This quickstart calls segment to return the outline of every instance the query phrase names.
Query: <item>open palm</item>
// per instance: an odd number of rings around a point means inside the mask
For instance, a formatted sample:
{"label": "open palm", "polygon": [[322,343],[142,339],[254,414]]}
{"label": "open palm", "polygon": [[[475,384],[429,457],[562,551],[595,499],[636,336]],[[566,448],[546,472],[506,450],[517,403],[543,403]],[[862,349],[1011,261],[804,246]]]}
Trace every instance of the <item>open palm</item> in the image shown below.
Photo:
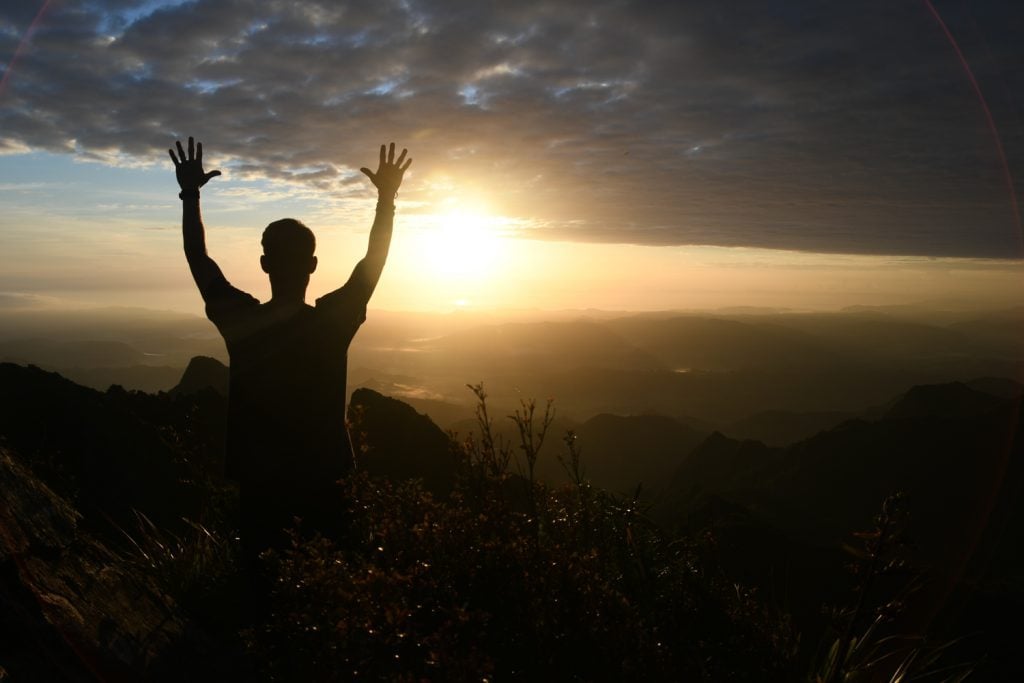
{"label": "open palm", "polygon": [[194,138],[189,136],[187,154],[180,141],[176,141],[177,156],[172,148],[168,150],[170,156],[175,165],[176,176],[181,190],[194,190],[206,184],[212,178],[222,174],[219,170],[204,172],[202,163],[203,153],[202,143],[195,143]]}
{"label": "open palm", "polygon": [[381,197],[394,198],[402,182],[404,174],[412,162],[412,158],[406,159],[407,150],[403,149],[396,160],[395,155],[395,145],[392,141],[389,146],[381,145],[379,164],[377,171],[373,172],[364,167],[359,170],[366,175],[377,188]]}

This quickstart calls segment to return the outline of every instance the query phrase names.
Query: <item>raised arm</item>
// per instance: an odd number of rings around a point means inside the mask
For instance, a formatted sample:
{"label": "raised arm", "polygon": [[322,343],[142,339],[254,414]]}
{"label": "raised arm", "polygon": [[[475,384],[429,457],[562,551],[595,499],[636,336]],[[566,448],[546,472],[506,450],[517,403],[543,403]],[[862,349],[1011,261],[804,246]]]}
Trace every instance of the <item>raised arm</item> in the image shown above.
{"label": "raised arm", "polygon": [[223,279],[223,275],[215,262],[207,255],[204,228],[200,212],[199,189],[212,178],[222,174],[219,170],[204,172],[202,164],[203,150],[202,143],[195,143],[193,138],[189,136],[187,154],[180,141],[176,141],[177,156],[172,148],[168,150],[175,167],[177,180],[181,190],[179,197],[182,201],[182,227],[185,255],[195,282],[205,300],[209,298],[211,287],[216,281]]}
{"label": "raised arm", "polygon": [[403,149],[396,160],[395,155],[395,144],[391,142],[389,146],[381,145],[378,169],[374,172],[365,167],[360,169],[378,189],[378,200],[374,222],[371,228],[366,256],[356,265],[348,284],[360,286],[368,300],[378,282],[388,254],[392,233],[395,209],[394,201],[405,172],[412,163],[412,158],[406,159],[407,150]]}

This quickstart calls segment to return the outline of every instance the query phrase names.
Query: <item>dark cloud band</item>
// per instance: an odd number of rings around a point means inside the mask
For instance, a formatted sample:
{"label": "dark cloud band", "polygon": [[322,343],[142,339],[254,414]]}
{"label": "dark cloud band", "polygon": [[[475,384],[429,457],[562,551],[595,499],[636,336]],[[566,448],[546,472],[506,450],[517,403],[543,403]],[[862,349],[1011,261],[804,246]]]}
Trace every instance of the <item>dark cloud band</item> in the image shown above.
{"label": "dark cloud band", "polygon": [[[986,118],[949,42],[923,4],[877,0],[855,3],[733,1],[710,3],[684,2],[288,2],[213,0],[161,5],[126,1],[56,4],[48,10],[0,97],[0,149],[32,148],[86,155],[114,152],[158,159],[173,137],[191,134],[206,141],[210,153],[235,160],[231,169],[338,192],[380,140],[397,139],[413,149],[419,177],[440,172],[488,190],[500,211],[532,220],[533,237],[649,244],[717,244],[837,252],[1012,257],[1023,255],[1011,199]],[[1024,175],[1024,61],[1020,46],[1024,8],[1015,3],[936,3],[986,96],[1011,175]],[[13,55],[40,6],[15,2],[0,9],[0,54]]]}

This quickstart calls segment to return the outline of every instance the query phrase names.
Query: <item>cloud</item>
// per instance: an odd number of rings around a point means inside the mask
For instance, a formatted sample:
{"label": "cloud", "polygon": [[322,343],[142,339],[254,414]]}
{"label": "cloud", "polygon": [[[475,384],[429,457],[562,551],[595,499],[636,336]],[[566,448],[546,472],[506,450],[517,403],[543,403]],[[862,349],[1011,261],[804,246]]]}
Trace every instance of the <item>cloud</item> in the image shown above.
{"label": "cloud", "polygon": [[36,309],[44,307],[53,304],[55,300],[51,297],[42,296],[34,294],[29,294],[13,292],[0,292],[0,311],[16,311]]}
{"label": "cloud", "polygon": [[[350,2],[265,2],[261,0],[203,0],[188,3],[106,2],[54,4],[41,20],[0,97],[0,151],[30,148],[97,158],[159,158],[174,138],[191,134],[205,142],[208,156],[231,174],[299,182],[321,192],[359,193],[355,169],[374,160],[377,142],[394,139],[409,146],[416,162],[405,198],[425,199],[439,176],[486,194],[497,210],[540,226],[529,233],[536,238],[652,244],[718,244],[838,252],[1000,257],[1023,255],[1010,192],[983,109],[952,46],[922,3],[735,0],[715,3],[614,1],[482,3],[469,0]],[[988,101],[1012,173],[1024,176],[1024,70],[1019,38],[1024,9],[1011,2],[975,8],[938,2]],[[22,2],[0,9],[0,54],[12,55],[33,15]]]}

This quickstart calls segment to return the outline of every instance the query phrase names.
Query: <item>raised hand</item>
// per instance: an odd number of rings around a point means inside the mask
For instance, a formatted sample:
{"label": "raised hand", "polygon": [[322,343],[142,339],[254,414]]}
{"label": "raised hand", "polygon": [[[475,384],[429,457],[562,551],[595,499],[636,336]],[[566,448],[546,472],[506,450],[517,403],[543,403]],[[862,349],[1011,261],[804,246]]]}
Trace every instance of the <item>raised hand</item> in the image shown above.
{"label": "raised hand", "polygon": [[412,162],[412,158],[406,159],[407,150],[403,149],[396,160],[395,155],[395,145],[392,141],[389,146],[381,145],[380,152],[379,166],[376,172],[371,172],[366,166],[359,170],[366,175],[377,188],[380,196],[389,200],[394,198],[402,182],[404,174]]}
{"label": "raised hand", "polygon": [[219,170],[204,172],[202,164],[203,152],[202,143],[196,143],[190,135],[188,139],[188,146],[187,155],[180,141],[176,141],[177,157],[173,149],[167,150],[175,166],[177,180],[182,190],[197,190],[208,182],[212,178],[222,174]]}

